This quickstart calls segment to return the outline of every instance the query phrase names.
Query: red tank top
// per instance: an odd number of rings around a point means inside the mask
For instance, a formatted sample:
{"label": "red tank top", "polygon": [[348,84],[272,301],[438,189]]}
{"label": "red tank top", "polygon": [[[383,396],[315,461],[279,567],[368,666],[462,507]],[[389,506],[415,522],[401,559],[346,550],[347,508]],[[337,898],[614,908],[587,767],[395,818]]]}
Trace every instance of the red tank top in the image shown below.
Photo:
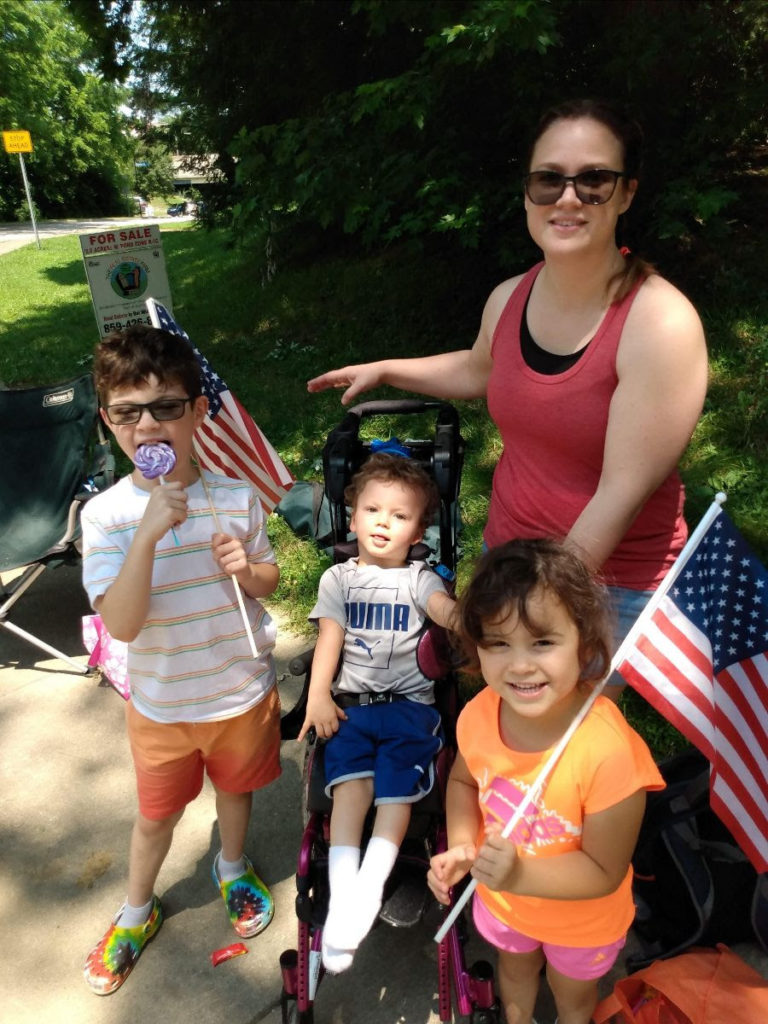
{"label": "red tank top", "polygon": [[[545,376],[530,369],[523,360],[520,342],[520,325],[525,305],[534,281],[543,264],[536,265],[525,276],[510,297],[498,321],[491,347],[493,363],[487,390],[487,405],[504,443],[503,455],[495,471],[485,541],[491,548],[513,538],[565,537],[596,490],[601,471],[609,408],[617,383],[616,354],[624,324],[640,283],[621,302],[611,305],[588,347],[578,361],[563,373]],[[688,530],[682,516],[684,491],[679,475],[675,470],[648,499],[627,533],[602,568],[607,583],[632,589],[656,589],[684,545]]]}

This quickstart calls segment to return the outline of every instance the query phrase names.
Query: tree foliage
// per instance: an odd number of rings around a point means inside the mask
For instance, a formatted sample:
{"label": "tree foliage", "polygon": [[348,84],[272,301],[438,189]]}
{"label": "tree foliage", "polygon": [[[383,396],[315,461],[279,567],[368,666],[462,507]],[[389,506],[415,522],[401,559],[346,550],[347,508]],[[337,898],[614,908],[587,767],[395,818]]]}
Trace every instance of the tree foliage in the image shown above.
{"label": "tree foliage", "polygon": [[[634,208],[633,245],[655,251],[660,243],[682,254],[704,244],[714,247],[728,223],[757,143],[763,141],[766,102],[766,5],[738,0],[231,0],[142,0],[143,44],[127,50],[109,29],[117,17],[111,0],[70,0],[71,5],[102,13],[94,38],[102,44],[104,67],[139,68],[156,83],[165,103],[178,111],[173,136],[178,150],[216,153],[228,185],[220,192],[239,230],[293,238],[348,236],[369,247],[400,239],[437,237],[464,247],[479,247],[502,262],[510,258],[510,245],[523,238],[521,188],[528,140],[541,111],[554,102],[589,93],[629,104],[644,125],[649,140],[645,178]],[[131,0],[120,0],[121,19]]]}
{"label": "tree foliage", "polygon": [[[119,212],[127,178],[129,146],[118,109],[122,90],[88,69],[87,61],[91,46],[85,34],[75,26],[63,5],[35,0],[0,0],[0,125],[4,130],[23,129],[31,132],[34,151],[25,157],[33,198],[43,215],[58,216]],[[10,219],[27,204],[17,159],[4,153],[0,159],[0,219]]]}

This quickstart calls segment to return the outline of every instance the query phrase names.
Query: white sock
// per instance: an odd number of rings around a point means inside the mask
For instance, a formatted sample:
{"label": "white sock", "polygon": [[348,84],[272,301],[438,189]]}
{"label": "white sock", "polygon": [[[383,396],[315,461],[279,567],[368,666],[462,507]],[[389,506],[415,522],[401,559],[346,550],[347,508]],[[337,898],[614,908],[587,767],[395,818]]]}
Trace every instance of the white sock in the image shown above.
{"label": "white sock", "polygon": [[155,899],[151,898],[143,907],[134,907],[126,902],[123,908],[118,921],[119,927],[130,928],[137,927],[143,925],[148,919]]}
{"label": "white sock", "polygon": [[[353,895],[360,861],[360,847],[338,845],[329,847],[328,871],[330,892],[328,912],[323,932],[323,958],[327,968],[337,973],[351,964],[351,952],[357,947],[348,945],[347,938],[350,918],[354,911]],[[326,960],[340,955],[345,952],[350,959],[346,966],[331,966]]]}
{"label": "white sock", "polygon": [[218,858],[218,871],[220,879],[225,882],[235,880],[245,873],[246,867],[243,855],[237,861],[231,862],[225,860],[220,852]]}
{"label": "white sock", "polygon": [[375,921],[381,908],[384,886],[392,870],[399,852],[399,847],[388,839],[374,836],[369,842],[355,884],[354,902],[355,912],[349,937],[356,948],[369,932]]}

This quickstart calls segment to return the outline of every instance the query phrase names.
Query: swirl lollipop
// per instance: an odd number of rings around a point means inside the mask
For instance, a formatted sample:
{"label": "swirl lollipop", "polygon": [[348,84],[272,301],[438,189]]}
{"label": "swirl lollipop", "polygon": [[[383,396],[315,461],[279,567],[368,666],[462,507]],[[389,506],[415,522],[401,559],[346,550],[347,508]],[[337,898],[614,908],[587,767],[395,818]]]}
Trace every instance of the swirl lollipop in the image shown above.
{"label": "swirl lollipop", "polygon": [[[173,447],[165,442],[144,443],[137,447],[133,460],[136,467],[146,479],[159,479],[161,486],[165,483],[165,476],[173,471],[176,463],[176,457]],[[179,546],[179,541],[173,526],[171,529],[175,544]]]}
{"label": "swirl lollipop", "polygon": [[176,457],[173,448],[165,442],[139,444],[133,460],[135,465],[146,479],[154,479],[159,477],[161,484],[164,484],[164,476],[172,472],[176,463]]}

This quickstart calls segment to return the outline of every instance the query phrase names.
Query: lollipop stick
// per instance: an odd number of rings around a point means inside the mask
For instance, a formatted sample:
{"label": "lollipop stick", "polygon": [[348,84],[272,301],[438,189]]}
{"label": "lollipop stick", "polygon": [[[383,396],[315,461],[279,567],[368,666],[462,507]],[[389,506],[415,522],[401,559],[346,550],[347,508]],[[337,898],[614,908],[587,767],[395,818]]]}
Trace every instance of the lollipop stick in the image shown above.
{"label": "lollipop stick", "polygon": [[[231,576],[234,587],[243,622],[249,642],[253,657],[257,658],[259,655],[245,607],[243,598],[240,586],[235,576]],[[198,467],[199,468],[200,476],[206,495],[212,515],[216,532],[221,533],[220,525],[202,469]]]}
{"label": "lollipop stick", "polygon": [[[176,547],[180,545],[178,537],[173,527],[171,527],[171,530]],[[159,475],[158,479],[159,479],[161,485],[165,485],[165,480],[163,475]]]}

